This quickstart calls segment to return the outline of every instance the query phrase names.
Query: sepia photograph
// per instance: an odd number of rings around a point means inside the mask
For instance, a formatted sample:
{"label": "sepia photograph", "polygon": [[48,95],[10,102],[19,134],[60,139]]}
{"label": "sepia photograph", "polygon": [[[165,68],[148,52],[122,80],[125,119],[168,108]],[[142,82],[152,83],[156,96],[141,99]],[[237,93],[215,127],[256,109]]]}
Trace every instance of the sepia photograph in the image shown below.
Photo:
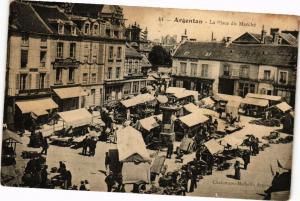
{"label": "sepia photograph", "polygon": [[3,111],[3,127],[1,137],[1,185],[7,187],[33,188],[144,194],[271,200],[290,200],[295,113],[299,26],[300,17],[291,15],[267,14],[189,9],[144,7],[85,3],[13,0],[9,4],[8,29],[6,57],[4,106]]}

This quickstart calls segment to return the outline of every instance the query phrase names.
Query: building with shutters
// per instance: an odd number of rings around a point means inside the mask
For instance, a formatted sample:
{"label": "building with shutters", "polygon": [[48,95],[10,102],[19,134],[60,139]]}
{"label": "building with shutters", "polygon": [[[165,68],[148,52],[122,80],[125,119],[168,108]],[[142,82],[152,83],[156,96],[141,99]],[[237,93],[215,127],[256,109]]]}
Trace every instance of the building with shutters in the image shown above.
{"label": "building with shutters", "polygon": [[[11,127],[17,126],[21,127],[29,121],[32,115],[38,116],[47,114],[49,118],[53,110],[64,111],[85,107],[98,106],[110,101],[121,98],[124,84],[123,80],[126,44],[124,35],[125,30],[122,10],[119,6],[75,4],[27,2],[13,1],[10,6],[7,71],[6,81],[5,116],[5,122]],[[40,104],[35,112],[35,103]]]}

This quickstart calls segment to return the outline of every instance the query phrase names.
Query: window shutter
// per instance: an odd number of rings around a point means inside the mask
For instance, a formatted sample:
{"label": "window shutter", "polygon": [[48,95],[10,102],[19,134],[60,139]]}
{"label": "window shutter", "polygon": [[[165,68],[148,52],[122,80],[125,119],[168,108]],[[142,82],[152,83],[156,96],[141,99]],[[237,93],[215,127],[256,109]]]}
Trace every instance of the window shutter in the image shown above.
{"label": "window shutter", "polygon": [[49,81],[49,74],[46,74],[45,81],[45,88],[49,88],[49,84],[50,86]]}
{"label": "window shutter", "polygon": [[36,89],[39,89],[40,87],[40,75],[38,74],[36,74]]}
{"label": "window shutter", "polygon": [[20,74],[16,74],[16,90],[19,90],[20,88]]}
{"label": "window shutter", "polygon": [[30,74],[29,73],[28,80],[27,84],[26,89],[31,89],[31,87],[32,75]]}

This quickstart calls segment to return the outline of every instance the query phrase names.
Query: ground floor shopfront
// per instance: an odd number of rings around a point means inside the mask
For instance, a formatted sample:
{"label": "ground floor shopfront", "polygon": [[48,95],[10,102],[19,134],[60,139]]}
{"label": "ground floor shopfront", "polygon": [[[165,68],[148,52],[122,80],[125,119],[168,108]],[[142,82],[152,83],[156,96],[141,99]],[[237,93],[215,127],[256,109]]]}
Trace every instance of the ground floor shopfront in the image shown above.
{"label": "ground floor shopfront", "polygon": [[4,114],[4,122],[8,128],[15,131],[20,130],[24,130],[22,129],[28,128],[32,125],[33,119],[37,123],[45,122],[58,110],[58,106],[50,96],[50,94],[46,94],[44,95],[27,96],[11,97],[6,97],[5,101]]}
{"label": "ground floor shopfront", "polygon": [[296,98],[295,93],[295,86],[287,86],[279,85],[275,85],[274,88],[274,94],[278,96],[280,96],[289,104],[293,107],[295,106],[295,96]]}
{"label": "ground floor shopfront", "polygon": [[84,91],[82,87],[76,86],[74,87],[69,87],[53,88],[53,92],[52,96],[53,100],[57,103],[59,107],[59,111],[61,112],[66,111],[73,110],[83,107],[82,102],[84,98],[82,98],[88,95],[87,92]]}
{"label": "ground floor shopfront", "polygon": [[86,96],[83,96],[82,99],[81,103],[81,107],[90,108],[88,107],[101,106],[103,105],[104,95],[104,86],[102,85],[91,85],[89,86],[82,86],[83,89],[86,94]]}
{"label": "ground floor shopfront", "polygon": [[205,96],[203,97],[210,96],[213,94],[214,88],[213,83],[214,85],[214,79],[206,79],[193,77],[177,76],[173,76],[173,81],[172,83],[173,87],[179,87],[184,88],[188,90],[191,90],[198,91],[200,95]]}
{"label": "ground floor shopfront", "polygon": [[104,86],[105,91],[104,98],[104,104],[106,104],[110,102],[120,100],[124,98],[126,98],[130,96],[136,95],[140,93],[141,89],[147,86],[147,82],[145,78],[141,78],[143,79],[136,79],[124,80],[116,82],[106,82]]}
{"label": "ground floor shopfront", "polygon": [[218,93],[232,95],[237,95],[243,97],[244,97],[249,93],[257,93],[258,89],[258,83],[255,81],[250,80],[234,79],[220,78],[219,81]]}

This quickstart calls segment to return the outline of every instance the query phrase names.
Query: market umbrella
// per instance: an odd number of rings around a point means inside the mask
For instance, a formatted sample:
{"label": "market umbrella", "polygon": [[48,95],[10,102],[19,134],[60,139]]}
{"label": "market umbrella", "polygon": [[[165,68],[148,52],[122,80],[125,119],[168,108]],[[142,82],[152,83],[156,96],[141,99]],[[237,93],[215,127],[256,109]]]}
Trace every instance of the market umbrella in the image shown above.
{"label": "market umbrella", "polygon": [[163,104],[168,102],[168,100],[167,96],[163,95],[158,95],[156,98],[159,102]]}

